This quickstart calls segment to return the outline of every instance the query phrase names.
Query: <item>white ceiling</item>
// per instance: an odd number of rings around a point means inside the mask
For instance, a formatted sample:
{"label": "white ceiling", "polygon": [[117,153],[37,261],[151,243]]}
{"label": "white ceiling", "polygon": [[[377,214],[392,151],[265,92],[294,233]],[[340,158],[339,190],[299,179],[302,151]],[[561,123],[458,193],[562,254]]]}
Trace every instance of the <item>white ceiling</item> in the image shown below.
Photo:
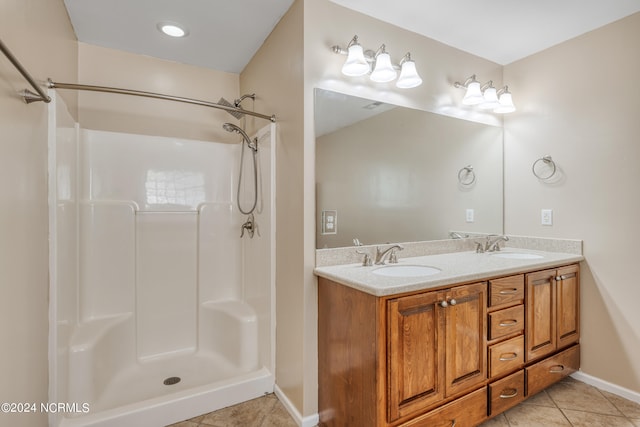
{"label": "white ceiling", "polygon": [[504,65],[525,57],[634,13],[640,11],[640,0],[535,0],[531,1],[503,0],[330,0],[335,3],[439,41],[448,45]]}
{"label": "white ceiling", "polygon": [[[233,73],[240,73],[291,5],[294,0],[64,0],[68,12],[78,40],[92,44]],[[167,36],[158,31],[157,24],[162,21],[172,21],[184,25],[189,32],[189,36],[178,39]]]}
{"label": "white ceiling", "polygon": [[[83,42],[239,74],[290,6],[294,0],[64,0],[78,39]],[[529,2],[510,0],[330,0],[335,3],[402,27],[457,48],[504,65],[639,11],[640,0],[537,0]],[[160,33],[155,27],[159,21],[175,21],[186,26],[191,34],[181,39],[172,39]]]}

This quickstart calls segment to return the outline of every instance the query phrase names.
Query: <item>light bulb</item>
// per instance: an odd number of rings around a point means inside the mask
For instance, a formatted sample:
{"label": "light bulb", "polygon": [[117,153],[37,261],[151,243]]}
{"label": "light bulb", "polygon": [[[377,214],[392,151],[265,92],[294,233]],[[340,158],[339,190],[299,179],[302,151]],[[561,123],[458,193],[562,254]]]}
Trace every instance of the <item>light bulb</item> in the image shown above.
{"label": "light bulb", "polygon": [[499,100],[499,106],[492,110],[496,113],[509,113],[513,112],[517,109],[513,103],[511,92],[506,91],[500,95]]}
{"label": "light bulb", "polygon": [[185,28],[178,24],[173,22],[161,22],[157,24],[157,28],[164,34],[172,37],[179,38],[187,36],[189,32]]}
{"label": "light bulb", "polygon": [[416,69],[415,62],[411,60],[405,60],[402,64],[400,75],[395,85],[399,88],[413,88],[418,86],[422,84],[422,79],[418,74]]}
{"label": "light bulb", "polygon": [[397,76],[397,72],[393,67],[391,63],[390,55],[384,51],[377,55],[375,64],[375,68],[371,74],[370,79],[373,81],[381,83],[388,82],[394,80]]}
{"label": "light bulb", "polygon": [[464,97],[462,101],[463,105],[476,105],[484,102],[484,97],[482,93],[480,83],[476,81],[472,81],[467,85],[467,89]]}
{"label": "light bulb", "polygon": [[483,101],[479,106],[479,108],[484,109],[494,109],[500,106],[497,95],[497,91],[495,87],[492,86],[485,88],[483,96],[484,97]]}
{"label": "light bulb", "polygon": [[342,68],[342,74],[349,76],[362,76],[366,74],[370,71],[370,65],[366,60],[364,54],[362,46],[356,43],[348,47],[348,56]]}

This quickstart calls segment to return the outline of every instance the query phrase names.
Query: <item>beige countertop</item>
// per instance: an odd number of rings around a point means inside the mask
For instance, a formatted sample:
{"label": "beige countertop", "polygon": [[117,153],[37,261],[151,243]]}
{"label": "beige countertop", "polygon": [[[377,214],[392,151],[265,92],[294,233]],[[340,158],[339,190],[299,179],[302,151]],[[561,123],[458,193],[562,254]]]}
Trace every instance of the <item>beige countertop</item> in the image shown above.
{"label": "beige countertop", "polygon": [[[585,257],[575,254],[543,251],[508,247],[499,252],[485,253],[478,253],[470,251],[431,255],[400,258],[398,264],[390,265],[419,265],[433,267],[440,269],[439,273],[428,276],[406,277],[391,277],[383,276],[373,273],[375,269],[386,267],[379,265],[365,267],[360,263],[318,267],[313,271],[316,275],[376,296],[386,296],[403,293],[442,287],[458,283],[482,280],[493,277],[538,270],[555,267],[582,261]],[[515,259],[501,258],[494,255],[500,253],[522,253],[538,255],[542,258],[530,259]]]}

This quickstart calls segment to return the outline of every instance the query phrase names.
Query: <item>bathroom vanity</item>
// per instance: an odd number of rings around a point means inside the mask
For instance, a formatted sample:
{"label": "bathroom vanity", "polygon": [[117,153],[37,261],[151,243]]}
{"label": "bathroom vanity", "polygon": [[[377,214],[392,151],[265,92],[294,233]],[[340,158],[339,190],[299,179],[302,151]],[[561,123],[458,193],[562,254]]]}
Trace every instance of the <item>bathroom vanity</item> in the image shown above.
{"label": "bathroom vanity", "polygon": [[514,258],[500,258],[487,254],[466,252],[400,259],[398,266],[430,266],[440,273],[422,277],[406,269],[410,276],[388,277],[375,270],[394,266],[366,267],[356,264],[317,268],[319,300],[319,409],[321,426],[378,427],[476,426],[579,369],[579,262],[583,257],[576,255],[518,250]]}

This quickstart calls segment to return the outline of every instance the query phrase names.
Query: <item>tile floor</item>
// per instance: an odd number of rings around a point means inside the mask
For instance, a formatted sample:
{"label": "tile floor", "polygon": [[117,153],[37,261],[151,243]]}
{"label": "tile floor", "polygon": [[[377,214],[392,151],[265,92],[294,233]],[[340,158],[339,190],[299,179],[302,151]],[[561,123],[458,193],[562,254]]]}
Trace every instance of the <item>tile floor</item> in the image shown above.
{"label": "tile floor", "polygon": [[[582,427],[640,427],[640,405],[610,393],[601,390],[571,378],[567,378],[553,386],[529,398],[519,405],[484,423],[479,427],[561,427],[565,426]],[[296,424],[273,393],[262,397],[169,426],[170,427],[296,427]]]}

